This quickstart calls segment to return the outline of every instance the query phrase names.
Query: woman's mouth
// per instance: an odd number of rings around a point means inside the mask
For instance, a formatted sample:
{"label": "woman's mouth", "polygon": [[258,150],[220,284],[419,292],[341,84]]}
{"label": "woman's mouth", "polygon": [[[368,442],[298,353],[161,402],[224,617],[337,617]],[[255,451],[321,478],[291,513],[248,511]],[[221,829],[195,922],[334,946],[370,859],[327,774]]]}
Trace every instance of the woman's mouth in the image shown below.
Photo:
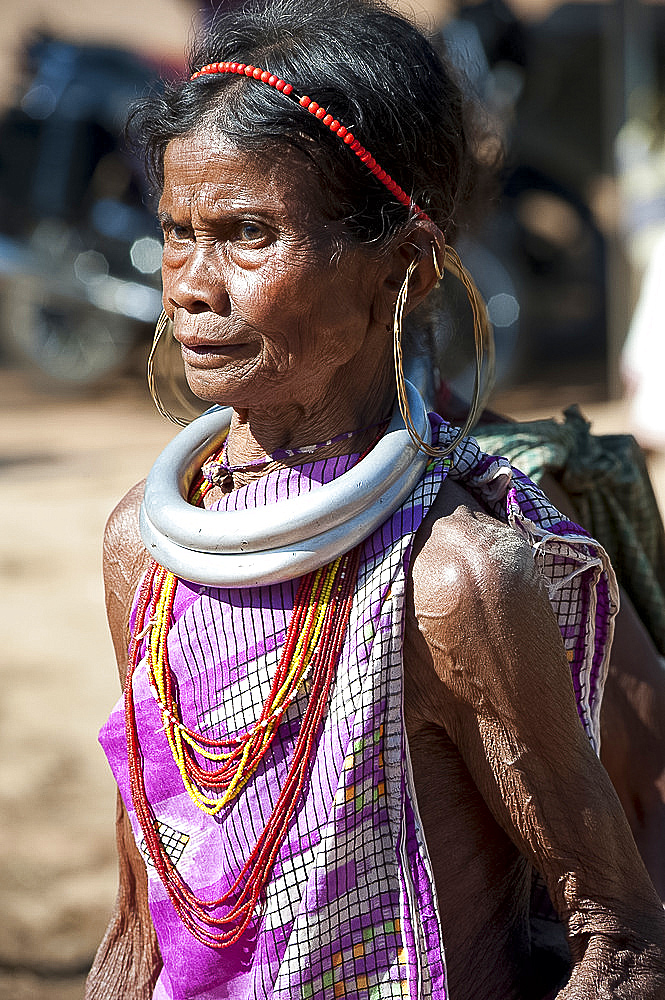
{"label": "woman's mouth", "polygon": [[182,342],[180,344],[183,361],[190,366],[199,368],[214,367],[221,363],[238,360],[250,356],[254,350],[251,344],[246,342],[221,342],[207,343],[193,342],[189,344]]}

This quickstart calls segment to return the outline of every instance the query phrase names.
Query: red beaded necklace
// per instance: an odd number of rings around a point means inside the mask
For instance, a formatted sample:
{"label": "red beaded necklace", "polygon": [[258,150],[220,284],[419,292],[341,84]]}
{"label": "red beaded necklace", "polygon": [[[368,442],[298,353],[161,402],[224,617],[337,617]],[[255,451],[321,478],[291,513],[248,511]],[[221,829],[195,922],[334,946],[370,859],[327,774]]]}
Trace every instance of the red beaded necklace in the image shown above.
{"label": "red beaded necklace", "polygon": [[[304,576],[298,589],[283,649],[269,695],[256,724],[238,737],[221,741],[202,736],[183,724],[175,698],[168,662],[166,639],[171,624],[177,579],[154,562],[142,582],[128,655],[128,669],[125,686],[125,719],[131,792],[136,814],[142,829],[148,853],[181,921],[195,938],[209,947],[223,948],[236,942],[247,928],[275,862],[306,779],[310,757],[327,704],[348,623],[361,552],[358,547],[329,566]],[[310,673],[310,693],[286,778],[276,804],[254,848],[231,887],[219,898],[209,902],[196,896],[178,872],[161,841],[157,821],[147,796],[135,712],[132,678],[139,663],[143,637],[147,636],[147,663],[164,722],[164,727],[186,788],[197,805],[213,814],[247,782],[268,750],[283,713],[299,689],[306,673]],[[189,498],[198,504],[210,486],[199,474]],[[207,758],[222,762],[220,767],[210,770],[201,766],[195,756],[195,747]],[[228,908],[224,916],[213,916],[222,906]],[[202,789],[221,797],[217,802]]]}
{"label": "red beaded necklace", "polygon": [[230,73],[244,76],[265,83],[290,98],[318,119],[342,140],[367,168],[390,192],[400,203],[411,210],[420,218],[430,220],[427,215],[377,162],[370,152],[366,150],[350,131],[315,101],[306,96],[300,96],[295,93],[292,85],[266,70],[239,62],[224,61],[211,63],[204,66],[190,77],[191,81],[204,76]]}

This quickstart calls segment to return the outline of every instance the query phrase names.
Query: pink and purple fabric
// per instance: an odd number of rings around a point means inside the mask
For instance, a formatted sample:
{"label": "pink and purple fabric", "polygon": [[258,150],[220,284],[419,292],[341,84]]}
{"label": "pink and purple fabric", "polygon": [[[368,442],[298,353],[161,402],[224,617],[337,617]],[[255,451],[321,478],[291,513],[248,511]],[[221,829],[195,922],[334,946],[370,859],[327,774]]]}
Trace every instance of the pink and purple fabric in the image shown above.
{"label": "pink and purple fabric", "polygon": [[[483,455],[471,437],[454,451],[451,467],[432,461],[411,497],[364,544],[351,617],[327,714],[318,738],[308,780],[256,917],[238,944],[219,950],[200,944],[180,922],[148,857],[150,907],[164,963],[154,994],[155,1000],[312,1000],[394,998],[445,1000],[447,994],[444,950],[430,862],[419,819],[402,716],[402,637],[405,589],[412,540],[447,475],[463,484],[492,513],[528,539],[546,583],[567,651],[581,719],[593,746],[598,747],[599,710],[616,602],[614,579],[602,549],[579,528],[563,519],[531,482],[500,458]],[[219,589],[179,581],[168,655],[185,723],[216,738],[246,730],[260,713],[280,653],[299,580],[267,587]],[[214,818],[198,809],[187,794],[170,752],[143,662],[135,673],[135,703],[147,791],[165,847],[181,875],[200,898],[217,899],[233,883],[275,804],[298,731],[308,686],[288,709],[268,754],[242,793]],[[225,497],[222,507],[254,507],[318,487],[346,470],[357,455],[271,473]],[[100,734],[141,848],[145,852],[129,789],[123,706],[120,701]],[[433,414],[433,431],[443,444],[455,431]]]}

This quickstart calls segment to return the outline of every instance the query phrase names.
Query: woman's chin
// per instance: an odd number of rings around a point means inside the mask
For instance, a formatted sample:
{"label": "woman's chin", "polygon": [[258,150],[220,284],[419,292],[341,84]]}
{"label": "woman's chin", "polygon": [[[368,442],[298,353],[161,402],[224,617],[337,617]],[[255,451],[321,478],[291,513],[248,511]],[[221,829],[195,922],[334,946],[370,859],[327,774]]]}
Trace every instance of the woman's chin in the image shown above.
{"label": "woman's chin", "polygon": [[251,379],[234,378],[230,375],[217,370],[195,368],[185,365],[185,376],[191,392],[198,398],[207,403],[225,406],[230,406],[236,409],[243,409],[255,406],[260,402],[261,395],[259,386]]}
{"label": "woman's chin", "polygon": [[198,398],[203,401],[211,404],[228,405],[233,405],[232,400],[234,396],[232,389],[221,380],[217,381],[209,378],[200,378],[201,373],[196,371],[192,373],[186,369],[186,377],[188,385],[192,393]]}

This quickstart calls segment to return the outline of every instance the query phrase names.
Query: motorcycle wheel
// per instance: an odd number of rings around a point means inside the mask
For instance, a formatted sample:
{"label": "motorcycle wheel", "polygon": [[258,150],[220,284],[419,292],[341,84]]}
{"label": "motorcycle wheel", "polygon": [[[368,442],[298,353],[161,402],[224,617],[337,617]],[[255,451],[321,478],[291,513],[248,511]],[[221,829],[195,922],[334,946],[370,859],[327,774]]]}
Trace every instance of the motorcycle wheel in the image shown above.
{"label": "motorcycle wheel", "polygon": [[7,353],[47,388],[56,391],[80,391],[94,386],[124,368],[136,340],[135,327],[131,320],[95,308],[89,304],[34,287],[22,282],[12,282],[2,297],[2,326]]}

